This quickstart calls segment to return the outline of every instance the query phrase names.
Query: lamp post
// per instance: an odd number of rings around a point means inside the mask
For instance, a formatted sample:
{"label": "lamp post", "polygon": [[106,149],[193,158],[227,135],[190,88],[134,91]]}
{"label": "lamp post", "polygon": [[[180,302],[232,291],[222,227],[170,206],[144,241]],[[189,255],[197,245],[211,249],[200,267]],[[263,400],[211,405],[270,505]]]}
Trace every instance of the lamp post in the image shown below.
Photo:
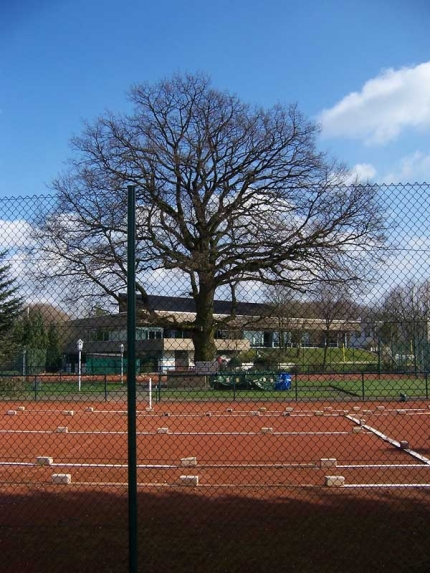
{"label": "lamp post", "polygon": [[78,357],[78,391],[82,390],[81,389],[81,373],[82,357],[83,341],[84,340],[80,339],[77,341]]}
{"label": "lamp post", "polygon": [[124,366],[123,362],[124,354],[124,344],[121,343],[120,346],[120,352],[121,356],[120,369],[121,375],[120,373],[121,379],[121,385],[123,382]]}

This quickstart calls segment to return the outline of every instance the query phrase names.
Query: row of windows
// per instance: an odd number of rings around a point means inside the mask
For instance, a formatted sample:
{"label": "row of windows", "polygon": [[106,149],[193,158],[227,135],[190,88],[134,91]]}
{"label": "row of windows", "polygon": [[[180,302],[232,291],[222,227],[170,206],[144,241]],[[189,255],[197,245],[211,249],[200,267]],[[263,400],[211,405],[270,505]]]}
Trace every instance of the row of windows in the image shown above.
{"label": "row of windows", "polygon": [[[281,335],[283,338],[282,345],[289,345],[292,341],[292,335],[289,331],[281,334],[277,332],[249,331],[243,332],[243,339],[248,340],[252,348],[267,347],[280,347]],[[152,340],[166,338],[185,339],[189,339],[191,335],[190,331],[186,331],[169,329],[164,332],[162,328],[148,328],[140,327],[136,329],[136,340]],[[90,332],[90,340],[95,341],[112,341],[125,342],[127,337],[127,330],[113,330],[97,329]],[[226,331],[217,331],[215,338],[227,340],[234,338]],[[302,345],[310,344],[310,334],[304,333],[301,338]],[[235,333],[236,338],[238,333]]]}
{"label": "row of windows", "polygon": [[[126,330],[114,331],[108,330],[98,329],[90,332],[90,341],[112,341],[125,342],[127,338],[127,334]],[[146,340],[163,339],[163,328],[144,328],[140,327],[136,329],[136,340]]]}
{"label": "row of windows", "polygon": [[[257,348],[262,347],[266,348],[271,347],[278,347],[282,345],[284,347],[292,344],[292,332],[272,332],[250,331],[244,331],[244,338],[250,342],[251,348]],[[303,333],[300,340],[301,344],[305,346],[310,344],[311,338],[309,333]]]}

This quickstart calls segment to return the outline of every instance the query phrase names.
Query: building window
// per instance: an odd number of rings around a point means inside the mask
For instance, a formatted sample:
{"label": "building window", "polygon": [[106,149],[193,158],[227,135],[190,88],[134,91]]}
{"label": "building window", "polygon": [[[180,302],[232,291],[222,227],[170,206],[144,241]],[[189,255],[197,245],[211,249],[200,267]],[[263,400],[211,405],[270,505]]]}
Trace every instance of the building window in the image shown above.
{"label": "building window", "polygon": [[95,329],[97,330],[92,330],[90,333],[90,340],[93,341],[108,341],[109,339],[109,331],[100,329]]}
{"label": "building window", "polygon": [[245,331],[244,334],[244,338],[250,342],[251,349],[252,348],[259,348],[264,347],[264,332],[256,331]]}
{"label": "building window", "polygon": [[[108,330],[98,329],[90,332],[90,341],[127,341],[127,334],[126,330],[114,330],[110,331]],[[163,339],[163,328],[144,328],[140,327],[136,329],[136,340],[146,340]]]}
{"label": "building window", "polygon": [[163,338],[163,329],[161,328],[146,328],[140,327],[136,329],[136,340],[150,340],[159,339]]}
{"label": "building window", "polygon": [[190,331],[182,330],[171,329],[167,329],[165,337],[167,338],[180,339],[190,339],[191,337],[191,333]]}

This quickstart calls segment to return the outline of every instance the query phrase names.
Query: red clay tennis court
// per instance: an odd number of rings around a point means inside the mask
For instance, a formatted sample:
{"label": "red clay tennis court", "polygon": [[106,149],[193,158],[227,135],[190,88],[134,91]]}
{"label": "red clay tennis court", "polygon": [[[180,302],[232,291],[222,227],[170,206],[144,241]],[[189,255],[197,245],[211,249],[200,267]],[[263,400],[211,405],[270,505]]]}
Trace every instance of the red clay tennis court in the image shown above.
{"label": "red clay tennis court", "polygon": [[[183,571],[226,572],[286,570],[290,562],[300,572],[346,570],[427,571],[428,556],[421,551],[430,541],[428,522],[430,503],[429,409],[427,402],[302,402],[287,405],[276,402],[216,402],[162,402],[148,410],[145,402],[139,403],[137,416],[139,545],[139,559],[143,571]],[[4,572],[79,571],[126,573],[127,567],[127,427],[126,404],[118,402],[3,402],[0,418],[0,540]]]}
{"label": "red clay tennis court", "polygon": [[[144,405],[137,413],[138,479],[139,488],[197,486],[201,488],[248,488],[264,497],[268,488],[303,487],[330,485],[359,489],[365,487],[430,487],[429,410],[426,403],[403,404],[393,403],[377,403],[354,405],[339,402],[332,406],[319,403],[302,403],[289,407],[276,403],[187,403],[155,404],[151,411]],[[30,483],[50,485],[58,474],[70,476],[68,487],[123,486],[127,484],[127,426],[126,405],[119,403],[74,403],[44,402],[27,404],[3,404],[3,415],[0,420],[1,443],[0,448],[0,478],[4,487]],[[327,481],[327,476],[339,476],[345,479]]]}

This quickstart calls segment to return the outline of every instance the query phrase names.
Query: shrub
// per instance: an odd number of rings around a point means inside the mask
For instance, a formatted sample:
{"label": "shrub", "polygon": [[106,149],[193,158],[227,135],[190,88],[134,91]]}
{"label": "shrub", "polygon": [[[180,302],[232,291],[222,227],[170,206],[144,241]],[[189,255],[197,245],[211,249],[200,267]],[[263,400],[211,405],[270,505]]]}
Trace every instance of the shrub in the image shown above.
{"label": "shrub", "polygon": [[25,389],[25,378],[21,377],[0,377],[0,393],[7,396],[11,397],[13,396],[17,396],[23,393]]}
{"label": "shrub", "polygon": [[257,357],[254,361],[254,369],[259,370],[263,370],[265,371],[278,368],[277,367],[277,363],[267,356],[259,356],[261,357]]}
{"label": "shrub", "polygon": [[230,360],[228,365],[230,369],[241,368],[242,366],[242,362],[239,357],[235,356],[233,356]]}

